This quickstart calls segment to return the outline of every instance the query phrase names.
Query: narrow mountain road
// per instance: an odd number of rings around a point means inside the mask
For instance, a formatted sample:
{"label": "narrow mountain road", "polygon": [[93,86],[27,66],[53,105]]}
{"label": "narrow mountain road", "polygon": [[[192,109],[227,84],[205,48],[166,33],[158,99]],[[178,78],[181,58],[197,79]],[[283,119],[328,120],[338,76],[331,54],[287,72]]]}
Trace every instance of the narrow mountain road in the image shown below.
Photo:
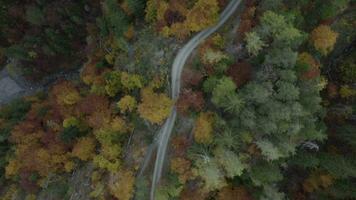
{"label": "narrow mountain road", "polygon": [[[171,90],[172,92],[171,97],[174,101],[178,99],[180,90],[181,80],[181,74],[184,66],[187,60],[194,49],[212,34],[218,30],[228,19],[235,11],[241,3],[241,0],[232,0],[221,14],[218,22],[215,26],[208,28],[200,32],[191,39],[178,53],[174,60],[172,65],[171,80]],[[152,184],[151,188],[150,199],[154,200],[155,192],[156,187],[161,177],[164,162],[168,143],[170,137],[177,117],[176,107],[173,107],[172,111],[169,117],[164,124],[160,130],[156,143],[158,147],[154,169],[152,180]]]}

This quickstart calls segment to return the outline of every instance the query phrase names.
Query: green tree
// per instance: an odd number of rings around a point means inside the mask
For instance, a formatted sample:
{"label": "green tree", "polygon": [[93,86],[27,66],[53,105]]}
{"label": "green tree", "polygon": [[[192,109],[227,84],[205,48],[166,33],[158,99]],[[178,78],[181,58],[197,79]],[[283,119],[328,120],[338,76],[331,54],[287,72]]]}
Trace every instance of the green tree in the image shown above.
{"label": "green tree", "polygon": [[248,52],[253,55],[255,56],[266,46],[268,46],[265,43],[256,32],[250,32],[246,34],[245,40],[247,44],[246,47]]}
{"label": "green tree", "polygon": [[115,37],[118,40],[122,38],[124,34],[128,29],[129,25],[127,16],[123,10],[118,3],[118,1],[112,0],[105,0],[102,5],[103,14],[103,18],[102,19],[98,19],[99,24],[103,24],[100,26],[102,29],[102,33],[112,33]]}
{"label": "green tree", "polygon": [[238,156],[233,152],[229,150],[227,150],[221,147],[217,147],[214,152],[215,159],[216,159],[218,164],[224,169],[226,177],[230,178],[234,178],[236,176],[241,176],[243,172],[246,167],[245,164],[243,164]]}
{"label": "green tree", "polygon": [[210,191],[224,187],[226,184],[223,173],[218,166],[215,160],[211,159],[207,160],[198,159],[200,160],[196,160],[195,164],[196,168],[194,170],[193,168],[193,173],[197,176],[201,177],[202,178],[204,182],[204,186],[207,191]]}
{"label": "green tree", "polygon": [[219,80],[218,80],[217,84],[213,90],[212,93],[212,102],[216,105],[220,107],[223,107],[228,101],[229,96],[231,96],[235,94],[236,87],[234,82],[233,82],[231,78],[227,77],[224,77]]}
{"label": "green tree", "polygon": [[126,0],[126,2],[130,10],[131,11],[132,11],[135,16],[139,17],[143,17],[145,13],[146,0]]}
{"label": "green tree", "polygon": [[283,178],[283,176],[277,164],[267,162],[263,162],[257,164],[251,168],[250,175],[251,179],[256,186],[268,186],[272,183],[274,183],[282,180]]}

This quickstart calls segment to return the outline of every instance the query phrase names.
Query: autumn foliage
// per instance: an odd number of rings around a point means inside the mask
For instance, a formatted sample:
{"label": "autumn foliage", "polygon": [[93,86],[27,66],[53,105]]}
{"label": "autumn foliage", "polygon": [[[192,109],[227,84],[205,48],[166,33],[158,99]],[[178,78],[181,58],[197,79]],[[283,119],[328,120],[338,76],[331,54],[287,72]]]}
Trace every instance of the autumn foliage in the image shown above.
{"label": "autumn foliage", "polygon": [[161,124],[169,115],[171,111],[171,107],[173,102],[164,94],[162,93],[155,93],[151,87],[146,87],[141,90],[141,102],[138,106],[138,111],[141,117],[151,122],[152,123]]}
{"label": "autumn foliage", "polygon": [[323,54],[324,55],[326,55],[333,50],[335,44],[338,36],[338,33],[334,32],[329,26],[325,25],[321,25],[317,27],[311,32],[311,36],[310,38],[316,50],[317,50]]}
{"label": "autumn foliage", "polygon": [[110,176],[109,187],[110,192],[116,199],[121,200],[129,200],[132,198],[134,189],[134,181],[135,179],[132,171],[127,170],[123,169],[117,173]]}
{"label": "autumn foliage", "polygon": [[191,163],[191,161],[187,159],[180,157],[175,158],[171,159],[170,167],[172,172],[177,173],[179,178],[179,181],[183,184],[188,180],[192,178]]}
{"label": "autumn foliage", "polygon": [[241,20],[240,24],[238,28],[238,35],[243,41],[245,38],[245,34],[251,31],[256,24],[256,11],[255,2],[253,1],[247,1],[246,3],[246,7],[243,12],[241,16]]}
{"label": "autumn foliage", "polygon": [[199,71],[188,68],[184,68],[182,74],[182,83],[183,87],[192,86],[197,86],[201,83],[203,78],[203,74],[200,72]]}
{"label": "autumn foliage", "polygon": [[213,140],[213,113],[209,112],[203,112],[205,113],[200,113],[195,123],[194,134],[194,138],[197,143],[201,143],[206,144],[211,143]]}
{"label": "autumn foliage", "polygon": [[198,91],[196,92],[189,89],[186,89],[181,92],[181,93],[177,103],[177,109],[179,113],[183,114],[187,114],[188,110],[191,109],[196,112],[198,112],[202,110],[204,106],[204,97],[202,92],[200,91]]}
{"label": "autumn foliage", "polygon": [[306,69],[302,72],[301,77],[303,79],[309,80],[318,77],[320,74],[320,64],[308,53],[304,52],[300,54],[299,53],[298,59],[299,63],[303,65],[306,65]]}
{"label": "autumn foliage", "polygon": [[63,82],[60,82],[53,87],[52,92],[53,95],[59,105],[72,105],[76,103],[80,100],[80,96],[78,91],[71,82],[65,81],[61,81]]}
{"label": "autumn foliage", "polygon": [[49,173],[64,172],[69,172],[74,168],[74,164],[71,160],[71,156],[68,150],[68,146],[59,139],[59,132],[44,129],[41,124],[41,117],[34,115],[40,107],[40,106],[33,105],[25,120],[14,127],[10,139],[11,142],[16,145],[15,157],[10,162],[6,168],[6,174],[8,178],[20,173],[21,181],[25,189],[32,191],[37,186],[37,182],[29,181],[28,177],[33,174],[37,174],[41,177],[46,177]]}
{"label": "autumn foliage", "polygon": [[247,188],[241,187],[243,186],[235,187],[228,186],[223,188],[219,191],[217,200],[253,200],[252,196],[249,193],[246,189]]}
{"label": "autumn foliage", "polygon": [[231,77],[234,82],[235,83],[237,88],[241,87],[243,85],[251,79],[252,66],[249,63],[245,62],[238,62],[230,67],[227,71],[226,74]]}
{"label": "autumn foliage", "polygon": [[76,144],[74,146],[72,152],[73,156],[77,157],[82,160],[85,161],[86,161],[92,158],[95,153],[95,149],[96,143],[95,139],[90,137],[82,137],[84,138],[80,138]]}
{"label": "autumn foliage", "polygon": [[319,189],[323,189],[327,188],[331,185],[333,184],[334,179],[330,174],[326,174],[321,172],[314,171],[316,172],[311,173],[309,177],[303,181],[303,188],[306,192],[310,192],[309,193]]}
{"label": "autumn foliage", "polygon": [[118,107],[122,113],[128,112],[132,112],[136,109],[137,105],[136,99],[134,97],[127,95],[120,99],[120,100],[117,104]]}
{"label": "autumn foliage", "polygon": [[194,2],[193,6],[189,7],[188,5],[189,3],[185,1],[170,1],[168,2],[160,0],[149,0],[147,3],[146,16],[146,20],[151,22],[155,22],[158,30],[165,36],[175,36],[182,39],[188,37],[192,32],[196,32],[214,24],[217,21],[219,9],[219,2],[216,0],[199,0]]}

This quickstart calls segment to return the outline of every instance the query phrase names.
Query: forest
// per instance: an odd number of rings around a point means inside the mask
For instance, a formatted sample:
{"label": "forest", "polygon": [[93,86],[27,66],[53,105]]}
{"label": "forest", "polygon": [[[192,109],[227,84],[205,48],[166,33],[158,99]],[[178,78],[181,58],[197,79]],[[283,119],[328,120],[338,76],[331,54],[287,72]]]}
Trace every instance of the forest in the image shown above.
{"label": "forest", "polygon": [[[356,0],[90,0],[0,0],[0,121],[0,200],[285,200],[351,200],[356,198]],[[4,79],[2,73],[17,82],[26,92],[8,96],[2,91]]]}

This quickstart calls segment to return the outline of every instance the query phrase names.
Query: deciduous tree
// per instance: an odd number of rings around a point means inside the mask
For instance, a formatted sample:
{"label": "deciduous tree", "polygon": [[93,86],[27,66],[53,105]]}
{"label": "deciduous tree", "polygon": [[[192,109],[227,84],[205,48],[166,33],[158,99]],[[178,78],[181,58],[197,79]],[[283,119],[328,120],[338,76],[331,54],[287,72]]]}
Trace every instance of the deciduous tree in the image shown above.
{"label": "deciduous tree", "polygon": [[204,112],[206,113],[200,113],[200,114],[195,123],[194,134],[194,138],[197,143],[201,143],[206,144],[211,143],[213,140],[213,113],[209,112]]}
{"label": "deciduous tree", "polygon": [[129,95],[127,95],[120,99],[120,100],[117,104],[118,107],[122,113],[131,112],[132,112],[136,109],[137,105],[136,99],[133,97]]}
{"label": "deciduous tree", "polygon": [[173,103],[171,99],[168,98],[165,94],[161,93],[155,93],[152,88],[148,87],[141,89],[141,102],[138,106],[138,111],[141,117],[151,122],[152,123],[161,124],[169,115],[171,111],[171,107]]}
{"label": "deciduous tree", "polygon": [[130,171],[125,169],[121,169],[118,173],[114,174],[111,174],[109,182],[109,190],[110,192],[116,199],[121,200],[129,200],[132,198],[134,190],[134,183],[135,179],[133,174],[134,173]]}
{"label": "deciduous tree", "polygon": [[72,151],[72,155],[84,161],[90,160],[93,156],[95,152],[95,150],[96,142],[94,138],[90,137],[82,137],[84,138],[79,138],[77,142],[74,146]]}
{"label": "deciduous tree", "polygon": [[334,32],[329,26],[324,25],[320,25],[314,29],[311,33],[310,38],[316,50],[317,50],[323,54],[324,55],[326,55],[333,50],[335,44],[338,36],[338,33]]}
{"label": "deciduous tree", "polygon": [[80,100],[80,96],[78,91],[72,83],[68,81],[62,81],[55,85],[52,90],[51,93],[55,98],[58,104],[63,105],[72,105],[76,103]]}
{"label": "deciduous tree", "polygon": [[199,91],[197,92],[195,92],[189,89],[185,90],[183,90],[182,93],[181,93],[177,103],[177,109],[179,113],[183,114],[187,114],[188,110],[191,109],[198,112],[202,110],[205,104],[204,99],[203,93]]}
{"label": "deciduous tree", "polygon": [[247,44],[246,47],[248,52],[251,54],[255,56],[266,46],[265,42],[261,40],[260,36],[255,32],[250,32],[246,34],[245,40]]}

